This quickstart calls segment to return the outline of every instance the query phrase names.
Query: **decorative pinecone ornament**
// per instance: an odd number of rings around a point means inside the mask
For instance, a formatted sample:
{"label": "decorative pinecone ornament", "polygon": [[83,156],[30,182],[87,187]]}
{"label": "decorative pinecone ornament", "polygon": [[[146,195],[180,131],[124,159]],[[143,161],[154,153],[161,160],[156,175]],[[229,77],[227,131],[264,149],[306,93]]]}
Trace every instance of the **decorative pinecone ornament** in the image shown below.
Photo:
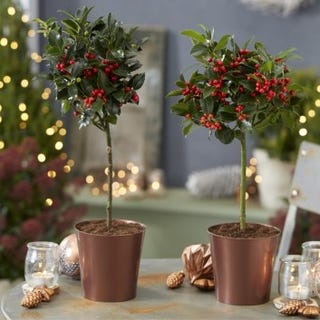
{"label": "decorative pinecone ornament", "polygon": [[209,197],[218,198],[223,197],[232,196],[236,195],[237,190],[239,186],[240,180],[240,166],[236,165],[231,166],[226,166],[194,172],[190,174],[186,183],[186,188],[193,194],[200,197]]}
{"label": "decorative pinecone ornament", "polygon": [[168,287],[168,288],[173,289],[177,288],[181,286],[184,280],[185,276],[184,272],[182,271],[177,271],[179,272],[174,272],[170,274],[167,278],[166,283]]}
{"label": "decorative pinecone ornament", "polygon": [[60,257],[59,261],[60,265],[60,269],[61,273],[71,277],[74,279],[80,279],[79,253],[78,248],[76,236],[75,234],[70,234],[70,235],[63,239],[60,244]]}
{"label": "decorative pinecone ornament", "polygon": [[286,303],[279,309],[279,313],[286,315],[296,315],[301,307],[305,306],[305,301],[303,300],[299,300],[293,299],[295,300],[290,300]]}
{"label": "decorative pinecone ornament", "polygon": [[28,308],[34,308],[38,306],[41,302],[43,298],[41,293],[40,290],[36,290],[28,293],[22,298],[21,303],[22,306]]}
{"label": "decorative pinecone ornament", "polygon": [[55,295],[54,294],[54,293],[53,289],[50,289],[46,287],[38,287],[40,288],[36,288],[32,291],[35,292],[40,292],[41,296],[42,296],[42,300],[40,301],[45,302],[49,302],[51,300],[51,296]]}
{"label": "decorative pinecone ornament", "polygon": [[300,307],[298,311],[299,314],[305,316],[303,317],[312,318],[316,318],[318,317],[320,313],[319,311],[319,307],[310,305],[306,305],[301,307]]}
{"label": "decorative pinecone ornament", "polygon": [[199,289],[203,291],[211,291],[215,289],[214,279],[207,279],[203,278],[205,279],[198,279],[193,282],[194,287],[195,286]]}

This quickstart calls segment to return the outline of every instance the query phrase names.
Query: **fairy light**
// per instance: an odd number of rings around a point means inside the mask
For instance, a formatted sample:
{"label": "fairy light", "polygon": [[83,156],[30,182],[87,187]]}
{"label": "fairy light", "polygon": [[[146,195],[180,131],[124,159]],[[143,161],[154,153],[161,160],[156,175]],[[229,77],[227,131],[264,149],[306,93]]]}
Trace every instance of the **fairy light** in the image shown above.
{"label": "fairy light", "polygon": [[261,175],[256,175],[254,181],[255,179],[255,182],[259,184],[259,183],[263,182],[261,181],[263,180]]}
{"label": "fairy light", "polygon": [[0,39],[0,45],[4,47],[8,45],[8,39],[4,37]]}
{"label": "fairy light", "polygon": [[316,107],[320,107],[320,99],[316,99],[315,101],[315,105]]}
{"label": "fairy light", "polygon": [[26,122],[22,122],[19,124],[19,128],[22,129],[26,129],[27,125],[27,123]]}
{"label": "fairy light", "polygon": [[306,116],[303,115],[299,117],[299,122],[303,124],[306,123],[307,119]]}
{"label": "fairy light", "polygon": [[48,177],[52,179],[56,178],[56,171],[53,170],[49,170],[47,173]]}
{"label": "fairy light", "polygon": [[24,121],[28,121],[29,119],[29,114],[25,112],[23,112],[20,116],[21,120]]}
{"label": "fairy light", "polygon": [[[57,120],[56,123],[56,127],[59,128],[63,127],[63,122],[61,120]],[[49,93],[47,91],[44,92]]]}
{"label": "fairy light", "polygon": [[305,136],[309,133],[308,132],[306,128],[301,128],[299,131],[299,135],[301,136]]}
{"label": "fairy light", "polygon": [[30,22],[29,21],[29,16],[27,14],[23,14],[21,17],[21,21],[24,23]]}
{"label": "fairy light", "polygon": [[[75,161],[73,159],[69,159],[67,163],[67,165],[70,165],[68,166],[73,167],[75,165]],[[66,153],[65,156],[67,157]]]}
{"label": "fairy light", "polygon": [[108,192],[109,188],[108,183],[104,183],[102,186],[102,190],[105,192]]}
{"label": "fairy light", "polygon": [[316,113],[315,110],[311,109],[308,111],[308,116],[311,118],[315,117]]}
{"label": "fairy light", "polygon": [[97,196],[101,193],[100,192],[99,188],[95,187],[91,189],[91,193],[93,196]]}
{"label": "fairy light", "polygon": [[11,7],[8,7],[7,11],[10,16],[11,14],[11,16],[15,15],[16,11],[14,7],[10,6]]}
{"label": "fairy light", "polygon": [[40,163],[42,163],[46,161],[46,157],[43,153],[39,153],[41,154],[38,154],[37,158]]}
{"label": "fairy light", "polygon": [[49,94],[47,92],[43,92],[41,95],[41,98],[44,100],[48,100],[49,98]]}
{"label": "fairy light", "polygon": [[[67,153],[63,152],[60,154],[60,159],[65,160],[68,158],[68,157]],[[69,164],[69,160],[67,164],[68,165],[71,167],[73,167]],[[71,161],[73,161],[72,159]]]}
{"label": "fairy light", "polygon": [[30,29],[27,34],[29,38],[30,37],[34,37],[36,34],[35,30],[31,29]]}
{"label": "fairy light", "polygon": [[63,168],[64,172],[66,173],[70,173],[71,171],[71,167],[69,165],[65,165]]}
{"label": "fairy light", "polygon": [[137,174],[139,173],[139,167],[134,165],[135,166],[132,166],[131,170],[132,174],[136,175]]}
{"label": "fairy light", "polygon": [[130,192],[136,192],[137,190],[137,185],[135,184],[130,184],[128,188]]}
{"label": "fairy light", "polygon": [[4,149],[5,145],[4,141],[1,141],[0,139],[0,150]]}
{"label": "fairy light", "polygon": [[61,150],[63,147],[63,142],[61,141],[57,141],[55,144],[55,149],[57,150]]}
{"label": "fairy light", "polygon": [[11,49],[14,50],[18,49],[18,45],[19,46],[17,42],[16,41],[12,41],[10,45]]}
{"label": "fairy light", "polygon": [[125,178],[126,174],[126,172],[125,171],[121,169],[122,170],[119,170],[117,174],[120,179],[121,179]]}
{"label": "fairy light", "polygon": [[45,201],[45,205],[49,207],[53,205],[53,200],[51,198],[47,198]]}
{"label": "fairy light", "polygon": [[49,127],[51,128],[47,128],[46,130],[46,134],[49,136],[55,135],[54,134],[55,132],[53,128]]}
{"label": "fairy light", "polygon": [[64,136],[68,133],[67,132],[65,128],[61,128],[60,130],[59,128],[59,134],[60,136]]}
{"label": "fairy light", "polygon": [[131,170],[134,165],[132,162],[128,162],[126,166],[126,167],[130,172]]}
{"label": "fairy light", "polygon": [[92,184],[94,181],[94,177],[91,175],[87,175],[89,176],[86,176],[85,180],[87,184]]}
{"label": "fairy light", "polygon": [[26,88],[29,86],[29,81],[26,79],[21,80],[21,84],[20,82],[21,86],[21,87]]}
{"label": "fairy light", "polygon": [[20,112],[25,112],[27,108],[26,104],[24,103],[19,103],[18,108]]}
{"label": "fairy light", "polygon": [[7,75],[3,77],[3,81],[5,84],[9,84],[11,81],[11,77]]}
{"label": "fairy light", "polygon": [[318,87],[316,89],[319,94],[320,92],[320,84],[316,86]]}
{"label": "fairy light", "polygon": [[152,181],[151,188],[154,190],[159,190],[161,185],[160,186],[160,182],[158,181],[154,181],[153,183]]}
{"label": "fairy light", "polygon": [[253,157],[249,160],[250,165],[255,166],[257,165],[257,159]]}
{"label": "fairy light", "polygon": [[3,80],[2,82],[0,79],[0,88],[1,90],[4,86]]}

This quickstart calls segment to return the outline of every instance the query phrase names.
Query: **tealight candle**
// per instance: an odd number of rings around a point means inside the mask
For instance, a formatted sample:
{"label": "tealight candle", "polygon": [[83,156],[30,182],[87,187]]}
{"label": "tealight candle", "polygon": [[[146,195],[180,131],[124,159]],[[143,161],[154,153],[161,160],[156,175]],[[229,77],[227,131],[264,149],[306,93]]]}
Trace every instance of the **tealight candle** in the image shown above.
{"label": "tealight candle", "polygon": [[288,286],[287,289],[287,297],[290,299],[296,299],[301,300],[308,299],[310,295],[310,291],[309,287],[306,287],[299,285],[295,286]]}
{"label": "tealight candle", "polygon": [[52,287],[57,285],[58,281],[59,273],[59,247],[57,243],[44,241],[39,241],[35,242],[31,242],[27,244],[28,249],[25,261],[25,279],[28,285],[32,288],[42,286]]}
{"label": "tealight candle", "polygon": [[280,259],[280,265],[278,277],[278,290],[281,295],[289,299],[297,299],[301,300],[308,299],[311,295],[310,280],[312,276],[311,273],[311,264],[310,260],[305,260],[302,255],[286,255]]}

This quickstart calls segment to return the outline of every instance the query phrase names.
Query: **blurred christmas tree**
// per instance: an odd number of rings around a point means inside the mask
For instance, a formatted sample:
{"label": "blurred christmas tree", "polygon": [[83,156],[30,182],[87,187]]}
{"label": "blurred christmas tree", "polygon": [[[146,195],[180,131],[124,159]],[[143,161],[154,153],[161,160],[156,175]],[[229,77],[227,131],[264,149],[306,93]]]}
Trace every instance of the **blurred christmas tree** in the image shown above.
{"label": "blurred christmas tree", "polygon": [[66,132],[61,121],[56,121],[55,117],[48,103],[50,92],[50,88],[45,88],[38,82],[33,79],[35,75],[31,72],[33,63],[42,61],[37,53],[28,54],[27,39],[35,35],[35,31],[30,28],[29,19],[15,1],[11,0],[1,0],[0,9],[0,55],[1,59],[0,70],[0,150],[10,145],[19,143],[26,136],[34,136],[38,142],[41,151],[48,157],[60,154],[63,147],[61,138]]}
{"label": "blurred christmas tree", "polygon": [[73,162],[63,150],[63,139],[66,134],[66,130],[62,121],[57,119],[49,103],[50,89],[44,87],[40,80],[34,80],[36,75],[32,70],[35,63],[42,60],[37,53],[28,53],[27,39],[35,35],[35,31],[31,29],[28,16],[23,11],[18,2],[11,0],[1,0],[0,7],[0,160],[0,278],[15,278],[23,275],[25,254],[27,242],[39,240],[56,241],[61,241],[75,221],[84,213],[84,207],[75,206],[71,196],[66,193],[66,187],[71,181],[70,173]]}

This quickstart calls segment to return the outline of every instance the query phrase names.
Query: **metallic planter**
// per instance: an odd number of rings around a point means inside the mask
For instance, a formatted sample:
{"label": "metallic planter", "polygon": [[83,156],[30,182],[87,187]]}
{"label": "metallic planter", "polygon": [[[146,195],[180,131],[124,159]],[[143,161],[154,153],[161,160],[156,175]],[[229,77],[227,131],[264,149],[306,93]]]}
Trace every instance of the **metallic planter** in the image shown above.
{"label": "metallic planter", "polygon": [[280,230],[271,226],[267,226],[277,230],[278,234],[264,238],[234,238],[218,235],[213,232],[214,225],[208,229],[209,233],[215,278],[216,290],[216,297],[219,302],[235,305],[256,305],[265,303],[269,301],[273,270],[273,265],[278,246],[279,240]]}
{"label": "metallic planter", "polygon": [[[111,302],[117,302],[129,300],[135,298],[136,292],[142,247],[146,225],[142,225],[144,230],[137,234],[116,236],[91,234],[81,231],[77,228],[78,224],[75,226],[79,250],[79,259],[80,265],[82,286],[84,297],[94,301]],[[134,221],[122,220],[128,223],[135,223]]]}

